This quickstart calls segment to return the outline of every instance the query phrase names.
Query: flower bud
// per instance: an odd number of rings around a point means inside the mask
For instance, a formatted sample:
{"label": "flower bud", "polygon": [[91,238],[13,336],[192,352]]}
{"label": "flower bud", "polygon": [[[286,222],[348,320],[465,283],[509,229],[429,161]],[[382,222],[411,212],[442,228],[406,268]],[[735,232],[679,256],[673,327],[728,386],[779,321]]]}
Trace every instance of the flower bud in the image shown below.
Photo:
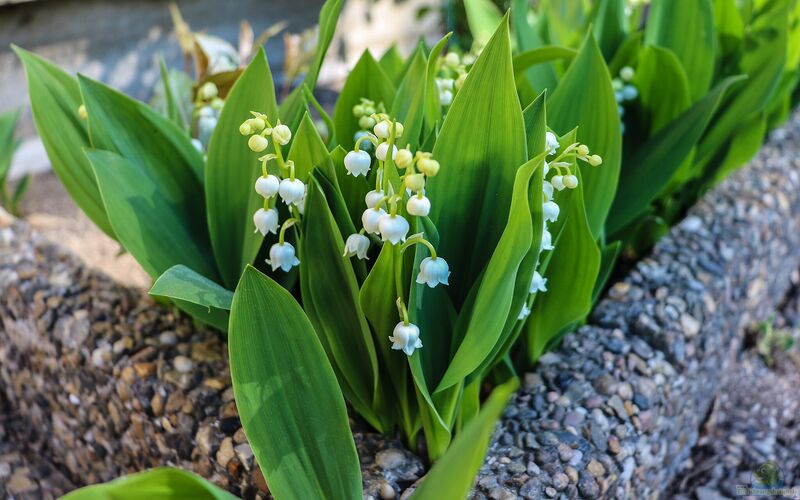
{"label": "flower bud", "polygon": [[375,125],[376,124],[375,120],[371,116],[365,115],[366,116],[362,116],[359,120],[359,125],[362,129],[367,130],[372,129]]}
{"label": "flower bud", "polygon": [[391,123],[387,120],[382,120],[375,125],[373,131],[375,135],[379,138],[384,139],[388,139],[390,135]]}
{"label": "flower bud", "polygon": [[393,343],[391,348],[394,350],[401,350],[408,356],[412,356],[415,350],[422,347],[422,343],[419,337],[420,333],[418,327],[412,323],[405,324],[404,322],[399,322],[393,330],[393,335],[388,338]]}
{"label": "flower bud", "polygon": [[364,105],[362,104],[358,104],[353,107],[353,112],[354,116],[358,118],[362,117],[365,113],[364,112]]}
{"label": "flower bud", "polygon": [[619,74],[621,78],[624,82],[628,82],[632,81],[635,75],[634,69],[628,66],[626,66],[621,69]]}
{"label": "flower bud", "polygon": [[268,145],[268,139],[260,135],[252,135],[248,141],[248,145],[251,151],[259,153],[264,151]]}
{"label": "flower bud", "polygon": [[638,96],[638,89],[631,85],[625,85],[622,90],[622,96],[623,100],[628,101],[635,100]]}
{"label": "flower bud", "polygon": [[261,118],[252,118],[246,121],[254,133],[259,133],[263,131],[266,127],[265,121]]}
{"label": "flower bud", "polygon": [[439,284],[449,285],[448,280],[451,273],[447,262],[443,258],[437,257],[438,258],[427,257],[421,261],[419,271],[416,282],[420,284],[427,284],[429,288],[433,288]]}
{"label": "flower bud", "polygon": [[344,164],[348,174],[357,177],[361,175],[366,176],[370,169],[372,160],[369,154],[364,151],[352,151],[348,152],[344,159]]}
{"label": "flower bud", "polygon": [[382,208],[369,208],[362,213],[362,225],[366,232],[372,234],[380,234],[379,225],[379,219],[387,212]]}
{"label": "flower bud", "polygon": [[[388,143],[384,142],[379,145],[376,149],[375,155],[378,160],[385,161],[388,150]],[[395,159],[398,151],[397,147],[393,145],[392,148],[392,159]]]}
{"label": "flower bud", "polygon": [[452,103],[453,99],[453,92],[450,90],[442,90],[439,94],[440,105],[443,106],[448,106]]}
{"label": "flower bud", "polygon": [[398,122],[395,122],[395,138],[398,138],[402,136],[404,131],[404,127],[402,123]]}
{"label": "flower bud", "polygon": [[407,175],[404,179],[404,183],[407,188],[414,192],[418,192],[424,189],[425,185],[425,179],[423,174],[413,174]]}
{"label": "flower bud", "polygon": [[207,82],[199,88],[197,92],[198,98],[204,101],[212,99],[218,95],[218,89],[216,85],[212,82]]}
{"label": "flower bud", "polygon": [[555,249],[552,243],[552,236],[546,227],[543,229],[540,247],[540,251],[547,251]]}
{"label": "flower bud", "polygon": [[548,152],[548,155],[552,155],[559,149],[560,145],[557,136],[553,133],[547,130],[545,140],[546,138],[546,148]]}
{"label": "flower bud", "polygon": [[588,157],[588,163],[592,166],[597,166],[601,165],[603,161],[601,157],[599,155],[595,154]]}
{"label": "flower bud", "polygon": [[458,54],[454,52],[449,52],[445,57],[445,64],[451,67],[452,68],[459,66],[461,62],[460,58]]}
{"label": "flower bud", "polygon": [[88,113],[86,108],[84,104],[81,104],[78,109],[78,113],[80,118],[84,120],[88,119]]}
{"label": "flower bud", "polygon": [[269,209],[260,208],[255,213],[253,217],[253,221],[257,231],[261,233],[263,237],[268,233],[277,234],[279,218],[279,214],[275,208]]}
{"label": "flower bud", "polygon": [[369,191],[365,197],[365,203],[368,208],[374,208],[378,203],[385,195],[382,189],[379,191],[373,190]]}
{"label": "flower bud", "polygon": [[269,251],[270,259],[266,259],[266,263],[270,265],[273,271],[277,270],[279,268],[285,272],[288,272],[293,267],[299,265],[300,261],[296,256],[295,249],[290,243],[285,242],[273,244]]}
{"label": "flower bud", "polygon": [[407,203],[406,208],[407,212],[411,215],[418,216],[426,216],[430,214],[431,204],[429,199],[425,196],[415,196],[410,197]]}
{"label": "flower bud", "polygon": [[561,191],[565,188],[565,185],[563,181],[564,177],[560,175],[554,175],[551,179],[551,181],[550,181],[552,185],[556,190]]}
{"label": "flower bud", "polygon": [[291,131],[288,126],[283,124],[279,124],[272,129],[272,137],[277,143],[281,145],[285,145],[289,143],[291,139],[292,135]]}
{"label": "flower bud", "polygon": [[417,163],[417,167],[419,171],[426,175],[430,177],[435,177],[438,173],[440,167],[439,162],[429,157],[424,157],[419,159]]}
{"label": "flower bud", "polygon": [[254,132],[253,131],[249,122],[251,120],[247,120],[241,124],[239,128],[239,131],[241,135],[246,136],[250,135]]}
{"label": "flower bud", "polygon": [[407,168],[411,164],[413,160],[413,155],[410,150],[404,148],[399,150],[395,158],[395,164],[398,168],[403,169]]}
{"label": "flower bud", "polygon": [[590,151],[588,147],[586,145],[582,144],[577,147],[576,151],[579,157],[580,156],[585,156],[589,155]]}
{"label": "flower bud", "polygon": [[343,256],[347,257],[351,257],[355,255],[360,259],[364,260],[367,259],[367,252],[370,245],[370,241],[368,237],[361,234],[356,233],[350,235],[346,240],[344,252]]}
{"label": "flower bud", "polygon": [[528,307],[526,303],[523,303],[522,308],[518,316],[518,320],[523,320],[527,318],[530,314],[532,310]]}
{"label": "flower bud", "polygon": [[577,187],[578,185],[578,180],[576,176],[571,174],[569,175],[564,176],[563,181],[564,186],[569,189],[573,189]]}
{"label": "flower bud", "polygon": [[543,195],[545,199],[545,201],[550,201],[553,197],[553,186],[550,182],[546,181],[543,181],[542,189],[543,191]]}
{"label": "flower bud", "polygon": [[379,217],[378,222],[378,227],[383,241],[388,241],[392,244],[397,244],[404,241],[410,228],[408,221],[404,217],[397,215],[384,214]]}
{"label": "flower bud", "polygon": [[446,90],[452,91],[453,89],[454,83],[453,79],[449,78],[436,78],[435,82],[437,87],[439,91]]}
{"label": "flower bud", "polygon": [[277,176],[269,174],[266,177],[262,176],[257,179],[255,185],[255,191],[261,196],[268,199],[278,193],[280,184],[280,180]]}
{"label": "flower bud", "polygon": [[202,153],[204,152],[204,148],[202,143],[199,139],[195,138],[192,138],[191,141],[192,145],[196,148],[195,149]]}
{"label": "flower bud", "polygon": [[283,201],[288,205],[299,202],[305,194],[305,186],[303,182],[298,179],[292,180],[287,178],[280,181],[279,193]]}
{"label": "flower bud", "polygon": [[542,277],[537,271],[534,271],[529,291],[530,293],[543,292],[547,291],[546,285],[547,279]]}

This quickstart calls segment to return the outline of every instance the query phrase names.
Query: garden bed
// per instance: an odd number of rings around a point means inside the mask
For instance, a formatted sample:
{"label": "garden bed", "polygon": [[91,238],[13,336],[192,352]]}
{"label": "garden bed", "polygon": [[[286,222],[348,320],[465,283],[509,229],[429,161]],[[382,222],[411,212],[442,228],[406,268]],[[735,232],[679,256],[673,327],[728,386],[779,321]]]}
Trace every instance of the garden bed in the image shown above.
{"label": "garden bed", "polygon": [[[626,279],[612,286],[587,325],[567,337],[559,348],[543,357],[537,371],[524,376],[523,388],[507,410],[478,481],[475,495],[496,498],[559,496],[649,496],[667,488],[698,438],[699,429],[741,342],[744,327],[774,311],[790,286],[790,271],[800,266],[800,178],[795,170],[800,142],[800,115],[776,132],[755,161],[710,192]],[[9,406],[28,426],[23,436],[5,436],[24,448],[28,444],[74,484],[94,483],[153,466],[173,465],[199,473],[235,493],[251,498],[266,490],[239,422],[233,399],[224,341],[217,335],[160,306],[139,291],[126,288],[82,264],[66,250],[44,240],[24,223],[4,217],[0,224],[0,381]],[[399,445],[356,430],[356,440],[367,484],[364,494],[391,499],[423,475],[422,463]]]}

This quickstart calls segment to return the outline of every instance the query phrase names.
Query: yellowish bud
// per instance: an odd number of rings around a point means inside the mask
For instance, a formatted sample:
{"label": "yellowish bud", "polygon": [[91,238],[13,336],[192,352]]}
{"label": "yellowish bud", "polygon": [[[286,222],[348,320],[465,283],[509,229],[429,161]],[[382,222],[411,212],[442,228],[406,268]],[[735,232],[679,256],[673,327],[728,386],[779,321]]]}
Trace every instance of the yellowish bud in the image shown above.
{"label": "yellowish bud", "polygon": [[371,116],[365,116],[367,115],[363,116],[359,119],[359,125],[362,129],[366,130],[370,130],[371,129],[375,126],[376,122]]}
{"label": "yellowish bud", "polygon": [[420,174],[413,174],[405,177],[404,182],[405,186],[409,189],[416,192],[421,191],[425,186],[425,182],[424,175]]}
{"label": "yellowish bud", "polygon": [[603,161],[601,157],[600,156],[595,154],[588,157],[588,163],[592,166],[597,166],[601,165]]}
{"label": "yellowish bud", "polygon": [[252,135],[248,141],[248,145],[250,149],[254,152],[262,152],[267,148],[268,144],[268,140],[264,137],[260,135]]}
{"label": "yellowish bud", "polygon": [[81,104],[78,109],[78,113],[80,118],[84,120],[88,119],[88,113],[84,104]]}
{"label": "yellowish bud", "polygon": [[408,167],[411,163],[413,159],[413,154],[407,149],[402,149],[398,151],[398,152],[395,158],[395,165],[399,168],[404,169]]}
{"label": "yellowish bud", "polygon": [[425,157],[420,159],[417,163],[417,167],[419,171],[430,177],[436,176],[438,172],[440,167],[439,162],[433,159],[434,158]]}
{"label": "yellowish bud", "polygon": [[585,145],[582,144],[577,147],[577,152],[578,156],[587,156],[590,152],[589,148]]}
{"label": "yellowish bud", "polygon": [[451,67],[456,67],[461,63],[460,58],[457,53],[451,52],[446,55],[445,60],[445,64],[446,64]]}
{"label": "yellowish bud", "polygon": [[254,132],[253,131],[250,124],[250,120],[247,120],[241,124],[239,128],[239,130],[240,134],[244,136],[250,135]]}
{"label": "yellowish bud", "polygon": [[261,118],[254,118],[247,120],[247,122],[253,131],[255,133],[259,133],[263,131],[266,127],[265,121]]}
{"label": "yellowish bud", "polygon": [[282,124],[277,124],[272,130],[272,137],[277,143],[281,145],[285,145],[289,143],[291,139],[292,135],[291,130],[286,125]]}
{"label": "yellowish bud", "polygon": [[207,82],[198,89],[198,97],[202,100],[208,100],[212,99],[218,95],[218,89],[216,85],[212,82]]}

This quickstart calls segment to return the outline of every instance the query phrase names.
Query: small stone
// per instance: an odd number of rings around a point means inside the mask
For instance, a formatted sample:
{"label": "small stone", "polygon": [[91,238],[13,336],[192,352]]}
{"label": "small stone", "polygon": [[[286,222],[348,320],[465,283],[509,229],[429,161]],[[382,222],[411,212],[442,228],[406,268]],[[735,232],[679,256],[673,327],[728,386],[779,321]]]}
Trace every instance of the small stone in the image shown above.
{"label": "small stone", "polygon": [[604,475],[606,471],[604,466],[598,461],[593,459],[589,461],[587,465],[587,469],[592,475],[596,477],[600,477]]}
{"label": "small stone", "polygon": [[633,396],[633,391],[632,387],[630,383],[626,382],[619,385],[617,389],[617,394],[624,400],[631,400]]}
{"label": "small stone", "polygon": [[174,331],[164,331],[159,335],[159,339],[160,343],[164,345],[171,346],[177,344],[177,336]]}
{"label": "small stone", "polygon": [[385,500],[389,500],[395,498],[396,493],[393,487],[386,481],[382,481],[379,492],[381,499]]}
{"label": "small stone", "polygon": [[7,491],[13,495],[20,495],[33,492],[38,489],[37,485],[33,482],[30,479],[27,475],[27,468],[22,468],[16,470],[6,485]]}
{"label": "small stone", "polygon": [[253,457],[253,451],[248,443],[243,443],[235,446],[234,450],[240,461],[247,467],[250,461]]}
{"label": "small stone", "polygon": [[574,450],[567,445],[563,443],[558,445],[558,454],[560,459],[564,462],[569,462],[572,458],[574,454]]}
{"label": "small stone", "polygon": [[183,373],[188,373],[192,371],[194,365],[192,359],[182,355],[174,357],[173,364],[177,371]]}
{"label": "small stone", "polygon": [[133,346],[133,340],[129,337],[123,337],[115,342],[113,345],[113,350],[114,354],[121,354],[126,351],[129,351]]}
{"label": "small stone", "polygon": [[685,313],[680,316],[680,321],[683,331],[686,336],[690,338],[695,337],[699,333],[700,329],[700,322],[696,319],[688,314]]}
{"label": "small stone", "polygon": [[134,363],[133,367],[138,377],[143,379],[155,374],[156,370],[156,363],[152,362],[143,362],[141,363]]}
{"label": "small stone", "polygon": [[221,466],[226,467],[233,457],[235,453],[231,437],[226,437],[222,442],[216,454],[216,460]]}
{"label": "small stone", "polygon": [[618,395],[613,395],[608,401],[608,405],[617,415],[619,417],[624,420],[628,420],[628,414],[623,401]]}
{"label": "small stone", "polygon": [[618,454],[620,453],[621,449],[619,438],[615,436],[610,436],[608,439],[608,449],[611,453]]}
{"label": "small stone", "polygon": [[562,491],[566,488],[569,483],[570,479],[565,473],[559,472],[554,475],[552,479],[552,484],[558,491]]}
{"label": "small stone", "polygon": [[549,487],[545,488],[545,493],[548,497],[553,498],[558,494],[556,493],[558,493],[556,489],[552,487]]}
{"label": "small stone", "polygon": [[577,484],[579,476],[576,468],[570,466],[565,469],[566,474],[569,478],[570,482],[574,484]]}
{"label": "small stone", "polygon": [[383,450],[377,453],[375,459],[375,463],[380,467],[384,469],[394,469],[400,467],[405,460],[405,456],[402,451],[394,448],[388,448],[390,449]]}

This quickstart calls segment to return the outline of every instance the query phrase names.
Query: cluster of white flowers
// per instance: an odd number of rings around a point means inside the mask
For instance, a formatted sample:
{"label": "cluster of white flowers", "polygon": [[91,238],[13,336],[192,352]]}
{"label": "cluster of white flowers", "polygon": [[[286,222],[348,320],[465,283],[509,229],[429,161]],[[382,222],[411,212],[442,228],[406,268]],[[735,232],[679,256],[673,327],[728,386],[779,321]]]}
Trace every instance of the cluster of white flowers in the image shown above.
{"label": "cluster of white flowers", "polygon": [[207,150],[210,140],[219,118],[224,102],[218,95],[218,87],[212,82],[206,82],[197,90],[193,113],[195,120],[195,138],[191,139],[193,144],[201,153]]}
{"label": "cluster of white flowers", "polygon": [[[371,133],[367,132],[358,138],[353,151],[348,152],[344,159],[344,165],[349,175],[367,177],[372,169],[373,158],[363,148],[363,144],[369,144],[374,148],[376,161],[375,188],[365,195],[366,208],[362,215],[362,230],[347,237],[343,255],[366,260],[372,237],[386,244],[399,245],[401,252],[412,245],[421,244],[427,247],[431,255],[421,261],[416,279],[417,283],[424,284],[432,288],[440,284],[447,285],[450,273],[449,266],[445,259],[438,256],[432,244],[425,239],[421,233],[409,236],[410,224],[406,217],[425,217],[431,212],[431,202],[425,194],[426,178],[437,176],[440,166],[430,153],[420,151],[412,152],[409,146],[398,150],[395,144],[404,132],[404,126],[384,113],[373,113],[369,118],[374,121]],[[402,298],[398,297],[397,302],[401,320],[389,338],[392,343],[392,349],[401,350],[411,357],[415,349],[423,347],[419,336],[419,328],[408,321],[408,313]],[[401,172],[402,188],[397,192],[384,173],[388,163]],[[403,207],[407,216],[401,214]]]}
{"label": "cluster of white flowers", "polygon": [[[361,98],[359,103],[352,108],[353,114],[357,119],[360,129],[354,136],[354,141],[359,141],[362,137],[366,137],[375,126],[376,122],[374,115],[381,113],[385,113],[385,107],[382,101],[377,103],[373,101],[365,98]],[[363,145],[362,150],[372,154],[372,142],[368,142]]]}
{"label": "cluster of white flowers", "polygon": [[[239,126],[239,132],[244,136],[249,136],[248,146],[253,152],[260,153],[265,151],[269,145],[269,138],[272,137],[274,153],[269,153],[260,157],[262,175],[255,180],[255,192],[263,198],[263,206],[256,211],[253,216],[255,231],[265,236],[269,233],[279,234],[279,241],[270,248],[270,258],[266,261],[274,271],[280,268],[284,273],[300,263],[292,244],[285,242],[285,231],[299,221],[304,212],[307,187],[301,180],[295,177],[295,166],[291,160],[284,160],[281,148],[290,142],[292,135],[291,129],[278,121],[273,128],[265,114],[251,111],[253,117],[246,120]],[[279,213],[275,205],[279,196],[293,214],[279,227]],[[268,163],[273,160],[278,166],[277,175],[269,172]]]}
{"label": "cluster of white flowers", "polygon": [[[635,74],[633,68],[626,66],[620,69],[619,76],[612,80],[612,86],[615,93],[615,97],[618,107],[618,112],[620,117],[624,116],[625,111],[624,106],[627,102],[633,101],[638,98],[638,89],[632,84]],[[622,133],[625,133],[625,123],[621,122]]]}
{"label": "cluster of white flowers", "polygon": [[439,94],[439,98],[441,106],[446,107],[452,103],[455,93],[462,87],[467,75],[467,66],[459,55],[454,52],[450,52],[440,58],[438,62],[439,67],[435,81]]}
{"label": "cluster of white flowers", "polygon": [[[602,164],[602,159],[599,155],[591,154],[587,146],[579,143],[574,143],[566,147],[557,157],[544,162],[542,193],[543,228],[539,253],[555,250],[548,224],[556,222],[560,214],[560,208],[554,199],[554,192],[566,189],[575,189],[578,185],[578,178],[571,171],[573,157],[579,159],[594,167]],[[518,316],[518,320],[525,320],[531,313],[530,295],[547,292],[547,279],[540,274],[538,270],[534,270],[529,289],[529,300],[524,303]],[[548,158],[554,156],[560,148],[559,140],[554,133],[547,131],[545,139]],[[553,175],[546,179],[552,170]]]}

